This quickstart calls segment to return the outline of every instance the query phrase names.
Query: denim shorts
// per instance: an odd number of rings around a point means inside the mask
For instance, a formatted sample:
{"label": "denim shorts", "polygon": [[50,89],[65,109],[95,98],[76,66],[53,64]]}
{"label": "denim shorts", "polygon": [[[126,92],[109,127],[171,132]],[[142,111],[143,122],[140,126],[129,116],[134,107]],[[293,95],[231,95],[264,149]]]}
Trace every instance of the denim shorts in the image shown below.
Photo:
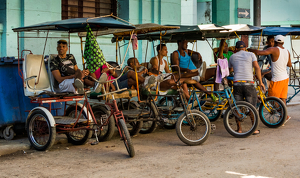
{"label": "denim shorts", "polygon": [[[129,89],[128,82],[128,80],[127,73],[125,73],[117,80],[119,86],[119,90],[120,89],[126,88]],[[113,83],[113,84],[117,90],[116,82]]]}
{"label": "denim shorts", "polygon": [[256,90],[254,84],[244,83],[238,83],[238,85],[234,85],[233,88],[233,94],[236,101],[246,101],[250,103],[256,108],[257,102],[257,95]]}

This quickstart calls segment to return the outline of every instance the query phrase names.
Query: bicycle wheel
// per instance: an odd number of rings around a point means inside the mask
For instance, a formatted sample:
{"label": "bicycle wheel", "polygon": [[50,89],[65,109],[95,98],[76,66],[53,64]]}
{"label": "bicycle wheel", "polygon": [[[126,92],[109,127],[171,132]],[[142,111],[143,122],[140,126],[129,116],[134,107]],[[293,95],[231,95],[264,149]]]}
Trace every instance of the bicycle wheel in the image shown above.
{"label": "bicycle wheel", "polygon": [[[102,130],[101,128],[98,128],[97,135],[99,141],[107,141],[111,139],[115,132],[115,121],[113,116],[111,116],[106,124],[102,126]],[[104,108],[100,106],[96,106],[92,108],[94,115],[94,116],[96,120],[98,125],[100,126],[105,122],[107,121],[107,117],[110,115],[110,111],[109,111]],[[92,127],[95,129],[96,129],[97,126]],[[106,117],[102,117],[105,116],[106,114]]]}
{"label": "bicycle wheel", "polygon": [[192,146],[201,144],[205,142],[208,138],[211,132],[211,127],[210,122],[206,115],[201,112],[197,110],[191,110],[189,114],[186,117],[185,113],[182,113],[178,119],[176,125],[176,132],[180,140],[186,144]]}
{"label": "bicycle wheel", "polygon": [[130,157],[134,157],[135,155],[135,153],[133,145],[131,140],[130,135],[128,131],[127,127],[124,120],[122,119],[121,118],[118,122],[120,131],[122,136],[122,140],[123,140],[128,153]]}
{"label": "bicycle wheel", "polygon": [[[171,108],[175,106],[175,104],[176,106],[178,101],[172,97],[165,97],[163,98],[159,101],[159,105],[162,106],[171,107]],[[177,118],[172,118],[168,117],[168,120],[164,123],[164,127],[167,129],[173,129],[177,126],[176,125]]]}
{"label": "bicycle wheel", "polygon": [[[127,126],[127,128],[131,136],[136,135],[139,133],[143,125],[143,121],[129,121],[132,119],[128,118],[130,119],[126,120]],[[119,110],[128,110],[128,102],[123,103],[123,107],[122,108],[122,103],[118,102],[118,106]],[[137,107],[134,103],[130,102],[129,105],[129,110],[133,110],[138,108]]]}
{"label": "bicycle wheel", "polygon": [[154,120],[158,117],[158,113],[154,104],[155,103],[149,102],[151,103],[147,103],[146,109],[150,110],[149,118],[153,118],[151,119],[153,120],[143,121],[143,125],[141,129],[140,128],[140,133],[145,134],[154,132],[155,128],[156,130],[157,125],[157,121]]}
{"label": "bicycle wheel", "polygon": [[214,106],[208,101],[202,101],[203,99],[207,97],[207,98],[211,98],[211,96],[209,95],[203,95],[201,98],[200,103],[201,107],[209,107],[212,109],[207,109],[203,110],[203,112],[208,118],[211,122],[213,122],[219,119],[222,113],[222,111],[220,110],[214,109],[213,111]]}
{"label": "bicycle wheel", "polygon": [[[91,137],[93,133],[93,130],[83,129],[79,129],[81,130],[71,131],[66,133],[67,138],[69,143],[71,143],[75,145],[83,145],[87,143]],[[71,106],[67,109],[66,114],[67,116],[71,117],[75,117],[76,108],[75,106]],[[82,112],[80,119],[86,119],[87,121],[86,113],[84,112]],[[80,113],[81,109],[81,107],[77,106],[77,118]],[[83,125],[76,124],[75,129],[76,127],[80,127]]]}
{"label": "bicycle wheel", "polygon": [[[261,102],[259,109],[259,114],[260,118],[264,125],[271,128],[277,128],[283,125],[287,117],[287,110],[286,106],[282,100],[276,97],[267,97],[265,101],[265,105]],[[266,109],[268,108],[270,111],[270,112]]]}
{"label": "bicycle wheel", "polygon": [[53,145],[55,141],[56,135],[56,129],[55,127],[51,127],[49,119],[45,113],[41,110],[37,110],[32,112],[27,122],[27,127],[26,125],[27,130],[28,138],[31,144],[35,149],[39,151],[43,151],[51,148]]}
{"label": "bicycle wheel", "polygon": [[[257,129],[258,125],[258,113],[255,107],[249,103],[244,101],[238,101],[232,106],[232,110],[229,106],[224,115],[223,122],[224,120],[224,125],[227,131],[233,136],[239,138],[244,138],[250,136]],[[239,119],[234,115],[234,114],[238,115]]]}

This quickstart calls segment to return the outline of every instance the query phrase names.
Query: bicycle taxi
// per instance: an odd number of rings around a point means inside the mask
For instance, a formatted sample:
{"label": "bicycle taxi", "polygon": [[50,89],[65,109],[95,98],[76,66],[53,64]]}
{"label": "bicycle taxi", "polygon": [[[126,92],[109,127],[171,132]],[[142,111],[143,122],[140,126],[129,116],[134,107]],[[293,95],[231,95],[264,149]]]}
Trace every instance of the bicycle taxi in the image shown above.
{"label": "bicycle taxi", "polygon": [[[140,90],[140,87],[136,88],[137,92],[138,102],[138,106],[134,104],[131,104],[136,103],[129,100],[133,97],[128,97],[126,102],[122,102],[121,98],[119,105],[123,112],[125,117],[132,127],[131,134],[136,134],[140,129],[140,133],[149,133],[155,130],[157,122],[164,124],[165,120],[161,113],[161,111],[156,105],[155,101],[158,97],[157,90],[154,94],[144,89]],[[202,143],[208,138],[210,131],[210,124],[208,119],[203,114],[196,111],[187,111],[187,108],[182,105],[181,108],[181,114],[183,110],[184,111],[183,115],[188,116],[189,120],[188,118],[183,116],[182,119],[187,127],[190,127],[190,132],[194,133],[202,130],[200,134],[197,137],[199,138],[186,139],[182,131],[178,136],[185,143],[189,145],[197,145]],[[170,29],[174,29],[179,27],[163,26],[151,24],[139,24],[141,25],[136,25],[137,29],[135,29],[136,33],[141,34],[148,32],[159,31],[160,36],[162,36]],[[118,47],[120,47],[119,42],[126,38],[130,43],[131,39],[132,33],[125,32],[121,30],[115,30],[113,34],[115,36],[113,40],[116,41],[116,57],[117,55]],[[176,97],[180,97],[181,92],[179,88],[178,88],[179,92],[175,95],[171,95]],[[106,32],[100,32],[96,35],[102,35],[107,34]],[[177,87],[181,85],[179,81],[176,82],[178,83]],[[135,58],[135,52],[133,49],[133,55]],[[148,43],[147,45],[146,52],[147,57],[147,53]],[[146,124],[150,122],[150,127]],[[204,127],[204,130],[200,129],[200,127]],[[123,94],[122,99],[126,98]],[[136,85],[139,86],[138,80]],[[190,119],[191,116],[194,119]],[[124,61],[123,58],[122,65]],[[125,54],[126,56],[127,50]],[[118,59],[118,57],[115,58]],[[136,68],[135,71],[136,74]]]}
{"label": "bicycle taxi", "polygon": [[[251,107],[248,103],[242,102],[235,102],[235,101],[232,95],[232,89],[228,86],[221,92],[214,92],[218,97],[218,101],[212,101],[212,98],[208,95],[203,95],[203,93],[194,89],[193,88],[191,96],[189,99],[189,104],[192,105],[192,108],[196,108],[205,113],[211,121],[215,121],[221,116],[222,110],[226,110],[224,117],[224,126],[230,134],[236,137],[246,137],[252,134],[256,129],[258,125],[258,114],[255,108]],[[181,29],[177,30],[169,31],[169,38],[169,42],[175,41],[183,36],[189,41],[202,40],[207,40],[207,38],[212,38],[225,39],[239,37],[239,35],[249,35],[253,33],[261,32],[262,28],[239,24],[235,25],[223,26],[222,29],[210,26],[211,29],[216,29],[213,31],[205,31],[204,29],[209,27],[208,25],[204,25],[185,27],[185,30]],[[271,125],[278,127],[277,123],[279,119],[280,123],[286,118],[286,108],[278,98],[265,98],[258,86],[258,95],[262,98],[262,102],[260,105],[260,110],[266,110],[269,115],[273,120],[277,120],[277,122],[268,125],[266,126],[273,127]],[[233,116],[236,116],[243,123],[244,133],[237,133],[237,125]],[[159,40],[158,34],[146,34],[148,35],[139,36],[140,39],[144,39]],[[169,102],[171,106],[176,105],[177,101],[173,99]],[[248,116],[251,112],[255,116],[253,120]],[[202,83],[204,86],[212,88],[214,86]],[[260,114],[262,122],[265,118]],[[208,43],[211,48],[213,47]],[[172,118],[176,120],[176,117]],[[168,36],[167,32],[166,36]]]}
{"label": "bicycle taxi", "polygon": [[[57,134],[66,134],[69,142],[76,145],[79,145],[87,143],[95,129],[100,130],[109,123],[109,118],[114,117],[115,123],[122,139],[131,158],[135,153],[130,136],[123,117],[122,112],[117,109],[112,112],[102,120],[100,124],[95,117],[90,106],[87,95],[91,91],[85,90],[84,94],[64,93],[57,92],[54,78],[50,70],[50,65],[51,55],[46,64],[44,58],[47,40],[53,38],[68,38],[69,43],[69,54],[70,52],[70,34],[84,31],[88,28],[95,30],[107,30],[107,28],[111,28],[134,29],[136,27],[117,20],[111,16],[102,16],[104,17],[70,19],[45,23],[24,27],[14,28],[13,31],[18,33],[18,44],[19,74],[23,81],[24,85],[24,94],[30,98],[32,103],[37,103],[38,107],[33,108],[29,113],[26,122],[26,128],[29,140],[32,146],[37,150],[43,151],[51,148],[54,143]],[[38,55],[31,52],[36,51],[37,47],[32,46],[32,50],[22,50],[20,45],[25,43],[19,40],[23,38],[26,39],[43,38],[46,40],[42,51],[37,52]],[[95,80],[102,88],[107,78],[104,74],[99,80]],[[67,32],[67,35],[54,33],[54,37],[52,32]],[[111,109],[115,109],[113,103],[108,103]],[[25,55],[23,60],[23,55],[26,51],[31,53]],[[64,114],[59,114],[61,108]],[[22,69],[20,69],[21,62],[23,65]],[[37,37],[33,37],[32,34],[37,35]],[[57,104],[62,108],[56,107]],[[26,36],[27,32],[30,35]]]}

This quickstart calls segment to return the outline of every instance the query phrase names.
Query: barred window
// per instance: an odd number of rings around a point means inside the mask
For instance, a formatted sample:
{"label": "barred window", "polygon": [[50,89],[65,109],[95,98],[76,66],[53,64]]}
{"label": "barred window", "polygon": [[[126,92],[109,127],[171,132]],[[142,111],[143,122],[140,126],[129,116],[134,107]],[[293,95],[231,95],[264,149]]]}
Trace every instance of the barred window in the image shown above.
{"label": "barred window", "polygon": [[117,0],[62,0],[62,20],[66,19],[75,18],[90,17],[94,17],[112,14],[116,16],[117,8]]}

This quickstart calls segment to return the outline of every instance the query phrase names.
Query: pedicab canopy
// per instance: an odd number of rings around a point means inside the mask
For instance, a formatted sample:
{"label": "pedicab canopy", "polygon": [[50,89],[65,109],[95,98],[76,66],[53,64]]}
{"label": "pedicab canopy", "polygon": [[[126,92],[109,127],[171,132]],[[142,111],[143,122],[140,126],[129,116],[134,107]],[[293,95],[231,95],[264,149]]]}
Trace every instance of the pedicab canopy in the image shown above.
{"label": "pedicab canopy", "polygon": [[[187,25],[180,26],[180,29],[176,29],[167,31],[165,35],[163,36],[163,40],[167,42],[176,42],[176,41],[181,39],[185,39],[189,41],[200,40],[205,40],[205,38],[225,38],[236,37],[236,35],[248,35],[254,33],[261,32],[263,28],[264,27],[258,27],[245,24],[240,24],[224,26],[220,26],[213,24],[208,24],[204,25],[200,25],[186,26]],[[138,39],[141,40],[149,40],[151,41],[160,39],[159,34],[160,33],[155,32],[154,33],[150,33],[143,35],[138,35]],[[113,42],[116,39],[112,39]]]}
{"label": "pedicab canopy", "polygon": [[[275,36],[276,35],[285,35],[283,36],[290,35],[300,35],[300,27],[267,27],[263,29],[262,35],[266,36],[271,35]],[[254,35],[261,35],[261,33],[253,33],[255,34],[251,34]]]}
{"label": "pedicab canopy", "polygon": [[82,32],[87,30],[85,28],[88,24],[92,31],[93,30],[105,30],[109,28],[116,28],[131,29],[135,29],[134,25],[127,24],[118,20],[117,20],[111,16],[103,16],[105,17],[85,18],[76,18],[57,21],[54,21],[42,23],[34,25],[16,28],[13,29],[14,32],[30,31],[37,30],[44,30],[57,31],[78,32]]}

